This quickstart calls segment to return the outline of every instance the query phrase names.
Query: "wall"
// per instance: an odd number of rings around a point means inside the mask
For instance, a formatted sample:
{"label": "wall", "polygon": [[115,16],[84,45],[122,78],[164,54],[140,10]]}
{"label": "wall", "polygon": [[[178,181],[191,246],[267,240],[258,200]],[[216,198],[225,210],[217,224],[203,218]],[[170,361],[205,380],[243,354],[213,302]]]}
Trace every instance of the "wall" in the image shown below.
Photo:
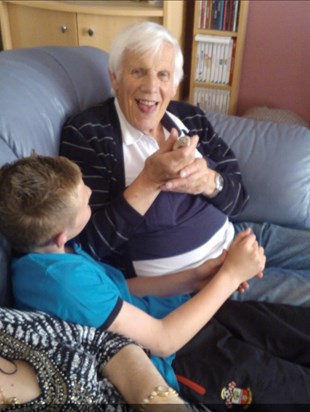
{"label": "wall", "polygon": [[237,113],[241,116],[248,108],[259,105],[292,110],[310,123],[310,0],[271,0],[267,1],[261,0],[250,0],[246,39]]}

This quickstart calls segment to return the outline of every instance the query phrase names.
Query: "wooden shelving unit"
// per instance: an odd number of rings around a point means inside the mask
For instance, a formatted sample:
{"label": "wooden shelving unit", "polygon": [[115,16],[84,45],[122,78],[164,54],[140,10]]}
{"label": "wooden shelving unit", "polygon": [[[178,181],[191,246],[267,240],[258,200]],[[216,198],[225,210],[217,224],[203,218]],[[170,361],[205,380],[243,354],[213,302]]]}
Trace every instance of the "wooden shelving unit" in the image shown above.
{"label": "wooden shelving unit", "polygon": [[141,21],[150,20],[166,26],[183,45],[183,25],[186,2],[182,0],[165,1],[158,3],[141,2],[129,0],[57,1],[47,0],[43,1],[23,0],[0,0],[0,25],[4,50],[10,49],[51,45],[88,45],[98,47],[108,51],[112,41],[117,33],[125,26]]}
{"label": "wooden shelving unit", "polygon": [[[195,2],[192,48],[191,69],[189,92],[189,98],[191,103],[196,104],[207,110],[214,111],[220,111],[231,114],[235,114],[236,110],[240,80],[246,31],[246,26],[249,4],[248,0],[238,0],[238,9],[235,31],[220,30],[218,29],[201,28],[201,8],[202,2],[199,0]],[[232,65],[232,70],[230,74],[230,79],[228,83],[217,81],[204,80],[197,81],[196,68],[198,63],[197,56],[197,52],[199,45],[199,41],[195,40],[197,35],[206,35],[221,38],[232,38],[235,44],[235,48]],[[210,0],[207,7],[211,7],[211,15],[212,13],[212,8],[217,3]],[[216,0],[222,2],[222,7],[226,7],[230,0]],[[200,97],[197,92],[198,88],[200,91]],[[212,61],[214,65],[214,56],[212,56]],[[212,95],[214,95],[213,100],[210,100]],[[204,6],[208,2],[205,0]],[[236,0],[231,0],[232,4]],[[228,96],[228,101],[224,99]]]}

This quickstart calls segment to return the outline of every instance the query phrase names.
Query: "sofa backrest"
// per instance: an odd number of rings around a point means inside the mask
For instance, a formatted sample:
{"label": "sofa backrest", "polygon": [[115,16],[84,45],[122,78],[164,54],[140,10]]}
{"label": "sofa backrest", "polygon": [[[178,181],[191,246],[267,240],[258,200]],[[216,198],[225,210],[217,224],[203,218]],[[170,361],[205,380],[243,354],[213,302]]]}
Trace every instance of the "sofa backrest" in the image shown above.
{"label": "sofa backrest", "polygon": [[[111,95],[111,86],[107,67],[108,61],[107,54],[99,49],[91,47],[69,47],[49,46],[0,52],[0,166],[6,163],[28,155],[34,150],[37,154],[52,155],[58,154],[60,136],[63,124],[70,115],[77,113],[87,107],[104,100]],[[6,305],[8,301],[7,276],[8,270],[9,248],[5,240],[0,235],[0,306]]]}
{"label": "sofa backrest", "polygon": [[310,229],[310,129],[304,126],[249,119],[235,116],[229,116],[219,113],[207,113],[209,119],[217,132],[233,150],[239,162],[244,184],[250,196],[250,200],[244,209],[238,216],[237,221],[269,222],[286,226]]}

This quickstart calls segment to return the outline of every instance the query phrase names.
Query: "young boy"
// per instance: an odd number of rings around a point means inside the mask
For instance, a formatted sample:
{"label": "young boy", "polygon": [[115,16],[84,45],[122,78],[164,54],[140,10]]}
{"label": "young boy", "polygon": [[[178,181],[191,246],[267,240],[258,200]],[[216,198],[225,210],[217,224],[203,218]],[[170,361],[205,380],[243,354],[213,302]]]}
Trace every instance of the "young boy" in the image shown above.
{"label": "young boy", "polygon": [[[84,183],[78,166],[64,157],[31,156],[2,167],[0,174],[0,230],[11,242],[14,250],[20,254],[13,260],[13,291],[16,305],[19,309],[44,311],[68,321],[101,328],[131,337],[151,351],[153,361],[172,387],[178,389],[175,371],[175,354],[191,340],[211,319],[223,304],[238,287],[252,277],[263,271],[265,263],[264,251],[258,244],[254,235],[247,231],[241,232],[234,241],[226,255],[204,264],[198,268],[160,277],[132,279],[127,281],[117,269],[93,259],[72,241],[83,230],[91,215],[89,203],[91,191]],[[203,400],[220,399],[220,390],[209,398],[209,392]],[[197,292],[192,298],[189,292]]]}

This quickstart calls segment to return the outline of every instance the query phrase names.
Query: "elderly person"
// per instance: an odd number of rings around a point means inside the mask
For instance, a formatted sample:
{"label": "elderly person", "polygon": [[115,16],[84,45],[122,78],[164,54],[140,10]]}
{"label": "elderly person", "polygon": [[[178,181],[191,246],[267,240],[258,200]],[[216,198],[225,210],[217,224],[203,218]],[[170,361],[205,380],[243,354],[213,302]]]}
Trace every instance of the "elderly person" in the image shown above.
{"label": "elderly person", "polygon": [[[237,161],[232,151],[214,131],[205,113],[198,108],[187,103],[172,101],[182,77],[183,56],[177,40],[163,27],[150,21],[131,26],[119,33],[112,46],[109,59],[109,70],[115,97],[87,110],[68,120],[63,131],[60,153],[77,162],[81,168],[86,184],[92,188],[91,206],[93,210],[93,217],[80,238],[83,246],[95,257],[117,266],[129,277],[136,276],[135,281],[140,284],[142,295],[144,282],[153,282],[154,292],[158,293],[160,282],[145,277],[169,273],[172,282],[179,282],[175,272],[194,267],[211,258],[221,264],[224,250],[228,248],[236,234],[250,224],[234,224],[230,221],[241,211],[248,199]],[[235,297],[241,299],[265,299],[294,304],[310,304],[310,284],[308,276],[310,268],[310,257],[308,251],[310,232],[294,230],[267,224],[251,224],[252,229],[264,248],[267,258],[267,267],[263,281],[256,279],[250,281],[256,284],[245,294]],[[176,140],[183,135],[190,135],[189,145],[173,150]],[[287,293],[293,289],[301,291],[301,295]]]}

